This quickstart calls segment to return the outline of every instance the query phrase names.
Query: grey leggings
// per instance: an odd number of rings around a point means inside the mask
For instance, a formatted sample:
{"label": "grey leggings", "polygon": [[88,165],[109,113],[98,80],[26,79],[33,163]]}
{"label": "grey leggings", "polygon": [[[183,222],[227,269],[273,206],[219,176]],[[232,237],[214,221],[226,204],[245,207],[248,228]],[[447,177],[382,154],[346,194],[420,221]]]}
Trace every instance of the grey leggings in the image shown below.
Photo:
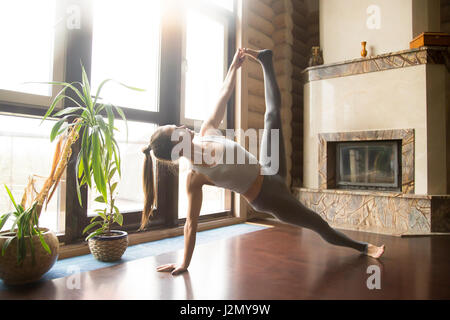
{"label": "grey leggings", "polygon": [[263,170],[267,167],[270,160],[267,156],[271,148],[270,129],[279,129],[280,146],[279,147],[279,172],[275,175],[265,175],[260,193],[255,200],[249,203],[255,210],[268,213],[274,216],[283,222],[310,229],[316,232],[325,240],[330,243],[335,245],[349,247],[365,253],[367,253],[367,243],[353,240],[344,234],[334,229],[318,214],[306,207],[293,196],[286,185],[285,178],[287,173],[286,164],[284,142],[281,130],[281,119],[280,115],[281,101],[281,97],[279,88],[277,84],[272,59],[272,51],[268,50],[260,51],[258,59],[262,66],[264,75],[265,95],[266,102],[265,125],[263,136],[261,141],[260,156],[260,161],[263,166]]}

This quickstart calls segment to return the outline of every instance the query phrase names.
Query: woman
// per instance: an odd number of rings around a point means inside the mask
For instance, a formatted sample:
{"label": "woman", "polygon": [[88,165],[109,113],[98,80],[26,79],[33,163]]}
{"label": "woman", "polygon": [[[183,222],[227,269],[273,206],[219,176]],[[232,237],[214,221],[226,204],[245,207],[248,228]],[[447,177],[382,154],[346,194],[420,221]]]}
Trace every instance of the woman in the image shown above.
{"label": "woman", "polygon": [[[324,239],[331,244],[352,248],[377,259],[384,253],[384,246],[378,247],[368,243],[353,240],[342,233],[332,228],[316,213],[306,207],[293,197],[285,183],[286,165],[280,118],[281,97],[275,76],[272,59],[272,51],[268,50],[255,51],[248,49],[238,49],[228,72],[218,101],[210,117],[202,124],[199,135],[183,126],[178,127],[173,125],[162,126],[152,135],[150,143],[143,151],[147,157],[144,166],[144,191],[146,199],[143,212],[141,228],[146,226],[153,210],[155,198],[153,180],[152,153],[158,160],[173,161],[178,157],[172,154],[178,142],[171,140],[175,131],[180,139],[188,139],[188,148],[184,148],[178,155],[187,158],[191,165],[187,177],[188,212],[184,229],[185,243],[184,258],[181,264],[168,264],[157,267],[157,271],[172,272],[173,275],[186,271],[190,263],[195,244],[198,218],[202,202],[202,185],[213,185],[226,188],[239,193],[244,196],[251,206],[257,211],[269,213],[284,222],[314,230]],[[224,116],[227,103],[234,88],[236,73],[244,61],[247,55],[261,64],[264,75],[265,97],[266,101],[265,126],[261,142],[259,164],[252,155],[235,142],[218,135],[207,135],[208,131],[217,129]],[[205,154],[206,150],[212,155],[223,154],[225,149],[244,153],[245,159],[244,164],[212,162],[197,163],[194,159]],[[268,173],[271,162],[267,155],[272,148],[270,134],[272,129],[279,129],[279,169],[277,174]]]}

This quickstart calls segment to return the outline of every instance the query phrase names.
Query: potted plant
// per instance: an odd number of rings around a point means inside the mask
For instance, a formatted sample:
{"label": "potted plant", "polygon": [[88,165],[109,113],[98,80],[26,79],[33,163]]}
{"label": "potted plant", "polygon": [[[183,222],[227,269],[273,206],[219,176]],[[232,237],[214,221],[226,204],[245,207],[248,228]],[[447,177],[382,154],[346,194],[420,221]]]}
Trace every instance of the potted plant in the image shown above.
{"label": "potted plant", "polygon": [[11,229],[5,232],[0,232],[0,278],[8,285],[23,284],[39,280],[54,264],[58,256],[59,244],[58,239],[54,233],[48,229],[39,227],[39,219],[43,206],[48,204],[57,188],[71,154],[71,146],[77,140],[80,127],[79,120],[61,129],[61,133],[54,153],[51,171],[49,176],[45,181],[40,192],[36,192],[35,175],[31,176],[25,190],[20,205],[16,202],[9,188],[5,185],[9,198],[14,207],[14,211],[0,216],[0,231],[9,219],[14,219]]}
{"label": "potted plant", "polygon": [[[82,83],[67,83],[63,82],[51,83],[65,86],[55,98],[56,102],[66,98],[75,103],[75,107],[66,108],[54,115],[63,116],[54,126],[52,132],[57,133],[50,138],[55,138],[58,134],[60,125],[69,117],[80,123],[81,129],[81,147],[76,160],[76,175],[80,181],[77,180],[77,192],[80,205],[82,205],[80,187],[87,184],[89,188],[95,187],[100,194],[94,201],[104,204],[104,208],[94,210],[98,214],[90,220],[90,224],[83,230],[83,234],[92,231],[86,238],[90,249],[95,258],[102,261],[112,261],[120,259],[128,245],[128,235],[125,231],[113,230],[113,225],[116,223],[122,227],[123,217],[115,203],[116,190],[121,174],[121,159],[119,147],[114,135],[116,130],[114,124],[115,116],[114,111],[126,122],[125,115],[119,107],[99,101],[102,88],[106,83],[115,80],[107,79],[101,82],[95,95],[91,96],[90,85],[84,68],[82,65]],[[66,89],[70,89],[79,98],[79,102],[64,93]],[[53,111],[56,104],[52,104],[43,119],[47,118]],[[143,91],[142,89],[134,88],[117,82],[121,85],[134,90]],[[100,113],[106,114],[106,120]]]}

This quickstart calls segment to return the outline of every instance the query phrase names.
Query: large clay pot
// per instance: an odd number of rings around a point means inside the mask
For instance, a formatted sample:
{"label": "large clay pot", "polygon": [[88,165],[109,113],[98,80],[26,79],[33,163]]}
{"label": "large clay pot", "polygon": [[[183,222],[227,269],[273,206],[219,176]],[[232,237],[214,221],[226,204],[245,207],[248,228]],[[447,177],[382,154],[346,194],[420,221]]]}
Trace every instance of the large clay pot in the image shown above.
{"label": "large clay pot", "polygon": [[124,231],[112,230],[109,235],[103,234],[93,237],[88,240],[89,247],[91,252],[96,259],[102,261],[106,262],[110,262],[120,260],[128,245],[128,233]]}
{"label": "large clay pot", "polygon": [[34,282],[38,280],[53,266],[57,259],[59,251],[59,241],[55,234],[47,228],[40,228],[40,229],[45,240],[51,251],[51,255],[44,249],[38,236],[33,236],[32,240],[34,248],[35,262],[34,264],[31,254],[29,236],[26,240],[27,252],[24,260],[19,266],[17,262],[17,239],[12,240],[2,257],[1,250],[5,241],[9,238],[13,237],[15,234],[11,232],[0,232],[0,277],[6,285],[19,285]]}

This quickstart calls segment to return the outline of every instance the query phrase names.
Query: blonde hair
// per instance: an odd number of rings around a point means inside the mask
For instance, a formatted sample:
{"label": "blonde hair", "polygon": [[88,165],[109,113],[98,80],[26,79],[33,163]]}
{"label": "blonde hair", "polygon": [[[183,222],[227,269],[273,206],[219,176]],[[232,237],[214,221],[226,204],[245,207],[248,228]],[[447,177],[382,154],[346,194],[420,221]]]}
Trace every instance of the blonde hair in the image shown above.
{"label": "blonde hair", "polygon": [[155,179],[153,164],[153,156],[158,160],[162,161],[165,163],[172,163],[171,154],[173,146],[170,135],[166,134],[160,128],[155,131],[150,140],[150,144],[141,151],[145,154],[145,159],[143,169],[143,180],[144,202],[144,208],[142,213],[140,230],[144,230],[147,225],[155,210],[157,201]]}

